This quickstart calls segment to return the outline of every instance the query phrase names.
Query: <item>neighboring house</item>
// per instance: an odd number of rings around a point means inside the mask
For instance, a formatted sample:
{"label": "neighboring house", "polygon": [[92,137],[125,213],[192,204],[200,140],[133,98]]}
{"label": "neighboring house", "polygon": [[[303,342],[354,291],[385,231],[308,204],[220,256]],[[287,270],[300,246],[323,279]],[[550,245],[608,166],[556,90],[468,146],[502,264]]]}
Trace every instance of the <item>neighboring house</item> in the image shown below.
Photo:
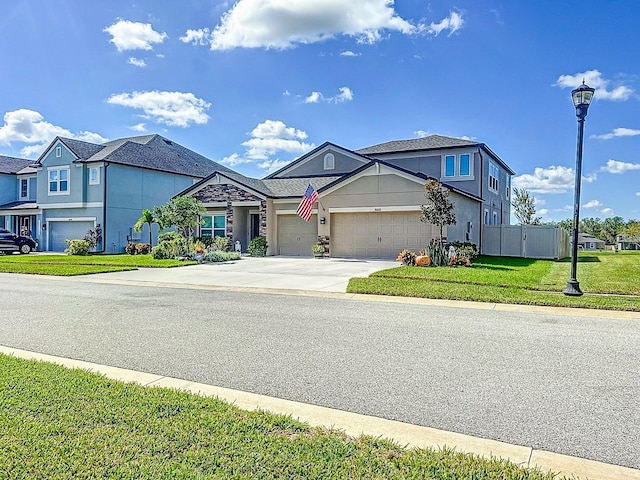
{"label": "neighboring house", "polygon": [[[427,178],[435,178],[449,188],[454,202],[457,224],[446,228],[447,240],[471,241],[479,246],[481,225],[509,224],[511,176],[516,173],[483,143],[434,135],[425,138],[389,142],[354,151],[327,142],[261,180],[250,178],[235,172],[219,170],[180,193],[191,195],[201,201],[208,210],[199,233],[204,236],[224,235],[242,243],[243,251],[254,236],[261,235],[267,238],[269,255],[311,255],[311,246],[321,239],[334,257],[361,257],[394,258],[404,247],[417,251],[439,235],[438,227],[420,221],[420,206],[425,203],[424,185]],[[319,196],[311,221],[306,222],[296,214],[296,209],[308,183],[312,184]]]}
{"label": "neighboring house", "polygon": [[4,156],[0,155],[0,228],[4,228],[16,234],[27,234],[35,236],[33,231],[35,227],[37,217],[40,212],[36,204],[37,184],[37,171],[32,160]]}
{"label": "neighboring house", "polygon": [[[19,185],[11,189],[18,195],[0,207],[0,215],[4,215],[5,224],[18,225],[27,217],[33,237],[38,239],[40,250],[63,251],[67,246],[65,239],[83,238],[90,229],[100,228],[103,238],[95,250],[108,253],[120,253],[129,241],[148,237],[148,230],[134,234],[132,227],[141,215],[143,209],[166,203],[171,197],[215,171],[233,171],[157,134],[114,140],[100,145],[61,137],[55,138],[35,163],[26,160],[27,167],[15,172],[16,167],[6,169]],[[24,179],[28,181],[27,199],[23,199]],[[157,225],[153,233],[157,236]]]}
{"label": "neighboring house", "polygon": [[619,250],[640,250],[640,239],[635,237],[631,237],[626,235],[617,235],[617,246]]}
{"label": "neighboring house", "polygon": [[582,247],[583,250],[605,250],[605,241],[598,238],[592,235],[584,233],[578,233],[578,248]]}

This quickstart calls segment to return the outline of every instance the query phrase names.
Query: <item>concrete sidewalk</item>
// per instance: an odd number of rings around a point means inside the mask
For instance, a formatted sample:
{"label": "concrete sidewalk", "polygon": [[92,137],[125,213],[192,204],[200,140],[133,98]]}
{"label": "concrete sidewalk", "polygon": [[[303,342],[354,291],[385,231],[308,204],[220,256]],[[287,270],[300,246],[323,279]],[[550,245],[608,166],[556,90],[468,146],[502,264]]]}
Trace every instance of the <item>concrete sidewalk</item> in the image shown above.
{"label": "concrete sidewalk", "polygon": [[59,364],[69,368],[77,368],[91,371],[119,381],[139,383],[144,386],[172,388],[206,396],[216,397],[245,410],[265,410],[278,414],[289,415],[312,426],[320,426],[340,430],[351,436],[366,435],[387,438],[412,448],[440,448],[446,446],[467,453],[471,453],[489,458],[498,457],[522,466],[549,471],[572,478],[585,478],[605,480],[640,480],[640,470],[569,456],[518,445],[420,426],[369,416],[219,387],[158,375],[21,350],[0,345],[0,353],[25,359],[32,359]]}
{"label": "concrete sidewalk", "polygon": [[167,269],[147,268],[131,271],[97,274],[85,277],[87,281],[124,281],[137,283],[211,286],[245,288],[312,291],[317,292],[345,292],[349,279],[355,277],[365,277],[374,272],[399,266],[397,262],[390,260],[367,260],[336,258],[313,259],[315,258],[274,256],[272,257],[243,257],[240,261],[221,263],[208,263]]}

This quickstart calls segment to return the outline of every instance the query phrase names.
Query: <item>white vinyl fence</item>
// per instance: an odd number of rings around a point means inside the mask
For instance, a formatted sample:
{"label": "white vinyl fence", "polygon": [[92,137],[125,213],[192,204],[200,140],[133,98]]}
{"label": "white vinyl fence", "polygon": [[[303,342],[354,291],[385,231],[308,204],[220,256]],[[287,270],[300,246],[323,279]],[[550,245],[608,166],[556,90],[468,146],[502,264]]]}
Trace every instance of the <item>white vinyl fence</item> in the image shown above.
{"label": "white vinyl fence", "polygon": [[570,235],[562,228],[558,226],[506,225],[482,225],[482,232],[481,253],[485,255],[546,259],[561,259],[571,256],[570,246],[571,242]]}

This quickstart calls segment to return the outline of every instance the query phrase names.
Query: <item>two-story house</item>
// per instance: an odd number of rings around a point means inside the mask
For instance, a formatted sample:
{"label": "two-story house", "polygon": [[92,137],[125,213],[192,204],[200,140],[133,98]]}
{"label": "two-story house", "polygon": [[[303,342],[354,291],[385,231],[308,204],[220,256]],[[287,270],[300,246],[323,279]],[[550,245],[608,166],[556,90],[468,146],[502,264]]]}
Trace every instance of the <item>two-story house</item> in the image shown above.
{"label": "two-story house", "polygon": [[5,228],[15,233],[33,235],[37,217],[40,212],[36,204],[37,185],[36,170],[33,165],[33,160],[24,159],[0,155],[0,228]]}
{"label": "two-story house", "polygon": [[[0,226],[18,233],[27,232],[38,241],[40,250],[63,251],[67,246],[65,239],[83,238],[91,228],[102,231],[102,240],[97,247],[97,252],[120,253],[134,234],[132,227],[140,216],[143,209],[166,203],[172,196],[215,171],[234,172],[158,134],[137,137],[125,138],[99,144],[58,137],[53,140],[36,162],[9,157],[0,157]],[[148,238],[148,230],[134,236]]]}
{"label": "two-story house", "polygon": [[[510,216],[510,184],[513,171],[486,144],[467,140],[433,135],[425,138],[389,142],[354,151],[327,142],[295,160],[276,172],[260,180],[233,173],[218,171],[182,192],[200,200],[208,210],[201,235],[225,235],[246,245],[249,240],[257,235],[266,236],[270,255],[311,255],[311,244],[320,240],[327,245],[332,256],[394,258],[404,247],[417,251],[439,235],[438,227],[420,222],[420,206],[425,203],[424,186],[426,179],[434,178],[449,188],[455,205],[456,224],[445,229],[448,240],[468,241],[480,245],[482,224],[508,224]],[[296,214],[297,205],[309,182],[318,193],[318,201],[310,221],[306,222]]]}

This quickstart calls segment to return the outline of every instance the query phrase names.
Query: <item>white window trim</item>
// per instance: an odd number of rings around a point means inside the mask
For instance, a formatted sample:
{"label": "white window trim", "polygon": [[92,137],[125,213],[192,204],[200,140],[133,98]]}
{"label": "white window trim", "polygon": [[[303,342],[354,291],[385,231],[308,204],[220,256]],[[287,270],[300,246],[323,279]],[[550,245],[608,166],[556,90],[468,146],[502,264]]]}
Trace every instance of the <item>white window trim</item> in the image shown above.
{"label": "white window trim", "polygon": [[62,150],[61,146],[56,146],[56,158],[61,158],[62,154]]}
{"label": "white window trim", "polygon": [[[499,167],[492,162],[489,162],[489,164],[488,187],[489,191],[496,193],[498,193],[499,189],[499,171],[500,173]],[[498,172],[498,177],[494,177],[491,172],[492,170],[492,165]],[[492,184],[491,179],[495,178],[497,186],[494,188],[490,185]]]}
{"label": "white window trim", "polygon": [[[89,185],[99,185],[100,183],[100,167],[89,167]],[[91,172],[96,169],[96,179],[92,180],[91,176]]]}
{"label": "white window trim", "polygon": [[[19,196],[20,200],[24,200],[29,198],[29,189],[30,191],[29,183],[30,183],[28,178],[21,178],[19,182],[18,189],[19,187]],[[22,195],[22,181],[26,182],[27,187],[25,196]]]}
{"label": "white window trim", "polygon": [[[448,181],[471,181],[475,180],[474,171],[474,157],[473,153],[462,152],[464,153],[452,154],[445,154],[441,156],[441,179],[445,179]],[[469,155],[469,175],[460,175],[461,163],[460,157],[463,155]],[[446,176],[446,163],[447,157],[454,157],[454,176]]]}
{"label": "white window trim", "polygon": [[[211,217],[211,228],[206,228],[206,230],[211,230],[211,238],[215,238],[215,230],[221,230],[224,228],[224,233],[223,237],[226,237],[227,227],[227,220],[225,212],[215,213],[211,213],[207,213],[201,217]],[[224,227],[222,228],[215,228],[215,222],[214,217],[224,217]],[[200,236],[202,236],[202,231],[204,227],[200,226]]]}
{"label": "white window trim", "polygon": [[[70,195],[71,178],[70,177],[70,168],[67,166],[57,166],[53,167],[49,167],[47,170],[47,190],[49,196]],[[67,173],[67,191],[56,191],[52,192],[50,189],[50,185],[51,183],[49,177],[51,171],[61,171],[66,169]],[[58,186],[60,182],[58,179]]]}
{"label": "white window trim", "polygon": [[323,159],[324,161],[324,170],[334,170],[335,168],[335,156],[334,154],[329,152],[325,154]]}

